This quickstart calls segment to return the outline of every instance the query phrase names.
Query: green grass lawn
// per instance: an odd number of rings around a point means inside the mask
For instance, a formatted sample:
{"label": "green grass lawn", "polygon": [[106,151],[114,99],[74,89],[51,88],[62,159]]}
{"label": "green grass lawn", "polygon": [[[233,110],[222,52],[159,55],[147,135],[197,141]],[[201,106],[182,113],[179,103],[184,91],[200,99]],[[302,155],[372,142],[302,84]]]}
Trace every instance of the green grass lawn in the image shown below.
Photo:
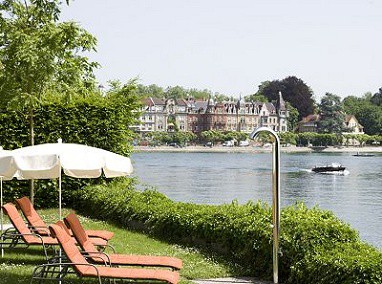
{"label": "green grass lawn", "polygon": [[[109,243],[115,247],[117,253],[130,254],[163,255],[178,257],[183,260],[183,268],[180,272],[181,278],[181,283],[191,283],[190,279],[224,277],[231,276],[237,274],[237,268],[232,265],[214,257],[212,254],[202,253],[196,249],[184,247],[174,244],[170,244],[153,238],[144,234],[130,231],[102,221],[94,220],[79,216],[81,222],[86,229],[103,229],[115,232],[113,239]],[[27,248],[23,247],[12,249],[6,249],[4,257],[0,261],[0,283],[14,284],[15,283],[29,283],[31,278],[32,272],[34,267],[45,262],[42,249],[38,247],[31,247]],[[58,209],[40,210],[39,212],[42,217],[48,224],[58,220]],[[77,283],[99,283],[94,280],[78,280],[70,278],[70,282]],[[63,210],[63,217],[68,214],[70,210]]]}

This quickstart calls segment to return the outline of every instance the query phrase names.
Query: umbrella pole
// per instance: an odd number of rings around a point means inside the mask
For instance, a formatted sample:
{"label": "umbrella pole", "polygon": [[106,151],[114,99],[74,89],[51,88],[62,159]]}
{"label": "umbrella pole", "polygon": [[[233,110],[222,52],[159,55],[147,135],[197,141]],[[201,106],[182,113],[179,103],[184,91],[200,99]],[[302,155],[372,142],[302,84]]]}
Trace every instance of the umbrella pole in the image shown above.
{"label": "umbrella pole", "polygon": [[61,183],[62,183],[61,171],[60,169],[59,180],[59,219],[61,222],[62,218],[62,207],[61,209],[62,205],[61,200],[62,196],[61,191],[62,193],[62,187]]}
{"label": "umbrella pole", "polygon": [[[1,191],[0,189],[1,193],[1,210],[0,208],[1,212],[1,243],[3,243],[3,179],[4,178],[0,177]],[[4,257],[4,253],[3,244],[1,244],[1,257]]]}
{"label": "umbrella pole", "polygon": [[[62,204],[61,200],[62,196],[61,191],[62,193],[62,177],[61,172],[62,170],[60,166],[59,181],[59,218],[60,222],[62,219]],[[61,260],[62,255],[62,251],[60,246],[59,253],[59,263],[61,264],[62,258]],[[60,264],[59,270],[61,271],[62,269],[61,265]],[[60,279],[59,282],[59,284],[61,284],[62,283]]]}

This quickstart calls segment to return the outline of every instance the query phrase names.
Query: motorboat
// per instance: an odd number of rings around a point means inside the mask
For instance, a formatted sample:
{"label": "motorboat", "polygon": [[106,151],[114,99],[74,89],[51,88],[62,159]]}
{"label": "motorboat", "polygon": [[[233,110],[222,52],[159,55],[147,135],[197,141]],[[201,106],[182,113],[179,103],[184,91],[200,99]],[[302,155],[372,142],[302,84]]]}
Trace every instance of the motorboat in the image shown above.
{"label": "motorboat", "polygon": [[345,171],[346,167],[345,167],[340,164],[336,163],[332,163],[332,164],[324,166],[316,166],[313,168],[312,169],[313,172],[318,173],[338,172],[342,172]]}

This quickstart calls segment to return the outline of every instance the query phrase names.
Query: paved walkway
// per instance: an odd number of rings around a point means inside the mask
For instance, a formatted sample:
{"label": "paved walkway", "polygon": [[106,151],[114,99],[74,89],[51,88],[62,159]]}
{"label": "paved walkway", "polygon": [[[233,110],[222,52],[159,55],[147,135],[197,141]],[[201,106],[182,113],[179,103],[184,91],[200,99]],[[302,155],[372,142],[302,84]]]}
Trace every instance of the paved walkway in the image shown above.
{"label": "paved walkway", "polygon": [[266,281],[261,281],[257,279],[249,277],[241,277],[237,278],[225,278],[205,279],[197,279],[192,281],[196,283],[199,284],[271,284],[274,282]]}

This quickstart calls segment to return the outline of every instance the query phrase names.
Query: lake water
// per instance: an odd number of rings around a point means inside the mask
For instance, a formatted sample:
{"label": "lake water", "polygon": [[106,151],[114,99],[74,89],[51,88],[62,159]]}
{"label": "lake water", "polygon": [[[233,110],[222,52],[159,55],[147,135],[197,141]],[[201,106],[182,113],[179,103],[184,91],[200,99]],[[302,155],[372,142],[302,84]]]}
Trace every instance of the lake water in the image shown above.
{"label": "lake water", "polygon": [[[281,153],[281,207],[293,204],[297,201],[303,201],[310,207],[316,205],[323,209],[327,209],[332,211],[343,220],[359,231],[362,239],[382,249],[382,154],[377,154],[373,157],[353,157],[351,153],[307,153],[289,154]],[[262,200],[271,204],[271,162],[272,158],[270,153],[152,153],[142,152],[132,154],[135,174],[141,182],[142,186],[152,186],[175,201],[191,202],[203,204],[216,204],[229,203],[236,198],[239,203],[245,203],[250,200]],[[312,173],[309,169],[316,165],[323,165],[338,161],[348,169],[347,175],[326,175]]]}

